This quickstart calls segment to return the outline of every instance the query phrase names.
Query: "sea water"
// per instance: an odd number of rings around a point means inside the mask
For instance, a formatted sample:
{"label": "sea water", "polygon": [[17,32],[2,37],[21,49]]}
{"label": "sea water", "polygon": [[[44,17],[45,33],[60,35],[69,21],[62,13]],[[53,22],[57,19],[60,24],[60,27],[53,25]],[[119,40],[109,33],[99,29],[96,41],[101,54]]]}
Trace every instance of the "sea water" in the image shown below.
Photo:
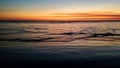
{"label": "sea water", "polygon": [[0,25],[0,61],[3,62],[18,62],[22,61],[31,62],[35,61],[34,62],[38,61],[38,63],[54,62],[54,63],[67,61],[71,61],[71,62],[75,61],[75,62],[79,60],[79,62],[88,61],[92,62],[97,60],[100,61],[105,61],[105,63],[110,64],[113,62],[119,62],[120,56],[120,22],[76,22],[68,23],[70,22],[63,23],[59,23],[45,22],[47,23],[39,22],[40,23],[32,22],[1,22]]}

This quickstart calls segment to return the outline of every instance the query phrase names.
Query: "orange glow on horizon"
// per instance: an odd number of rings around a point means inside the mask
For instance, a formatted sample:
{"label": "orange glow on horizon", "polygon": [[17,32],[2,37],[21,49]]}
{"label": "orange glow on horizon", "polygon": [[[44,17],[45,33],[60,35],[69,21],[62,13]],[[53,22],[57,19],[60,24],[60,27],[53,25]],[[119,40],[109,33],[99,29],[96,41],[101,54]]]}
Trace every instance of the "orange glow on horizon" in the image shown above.
{"label": "orange glow on horizon", "polygon": [[120,20],[120,14],[119,13],[107,12],[109,13],[103,12],[105,13],[101,12],[102,13],[98,12],[94,13],[90,12],[92,13],[56,13],[52,14],[44,15],[30,14],[32,15],[26,14],[1,14],[0,19],[1,20],[68,20],[72,21],[77,20]]}

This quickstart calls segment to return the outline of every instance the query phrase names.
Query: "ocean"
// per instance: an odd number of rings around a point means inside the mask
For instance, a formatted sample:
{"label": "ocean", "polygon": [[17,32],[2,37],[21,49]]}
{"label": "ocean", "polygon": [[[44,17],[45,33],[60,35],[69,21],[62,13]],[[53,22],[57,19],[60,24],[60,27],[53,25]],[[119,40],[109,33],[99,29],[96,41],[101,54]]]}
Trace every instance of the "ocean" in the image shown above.
{"label": "ocean", "polygon": [[1,64],[12,65],[18,67],[18,65],[23,67],[27,65],[38,66],[40,67],[48,65],[53,65],[51,66],[60,65],[58,66],[67,65],[65,66],[73,65],[74,68],[76,65],[88,67],[87,66],[91,67],[90,66],[99,68],[104,67],[119,66],[120,58],[120,22],[73,22],[71,23],[67,22],[65,23],[39,22],[0,22],[0,62]]}

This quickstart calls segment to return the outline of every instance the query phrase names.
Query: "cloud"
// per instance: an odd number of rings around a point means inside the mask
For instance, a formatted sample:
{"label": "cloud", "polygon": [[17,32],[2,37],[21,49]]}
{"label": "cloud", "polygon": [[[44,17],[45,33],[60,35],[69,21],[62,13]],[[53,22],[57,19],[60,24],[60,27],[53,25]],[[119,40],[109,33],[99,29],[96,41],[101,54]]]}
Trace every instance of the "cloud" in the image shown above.
{"label": "cloud", "polygon": [[120,14],[119,13],[107,12],[109,13],[106,12],[102,13],[104,12],[99,13],[101,12],[93,12],[95,13],[91,12],[93,13],[58,13],[54,15],[57,16],[64,16],[68,17],[66,16],[70,17],[68,16],[75,17],[119,17],[120,19]]}
{"label": "cloud", "polygon": [[85,20],[89,19],[93,19],[91,20],[96,19],[94,20],[99,19],[114,19],[112,20],[116,19],[114,20],[119,19],[120,21],[120,13],[108,12],[93,12],[89,13],[57,13],[52,16],[55,17],[60,17],[58,18],[63,17],[67,17],[65,18],[69,17],[67,18],[73,18],[74,20],[81,19],[87,19]]}

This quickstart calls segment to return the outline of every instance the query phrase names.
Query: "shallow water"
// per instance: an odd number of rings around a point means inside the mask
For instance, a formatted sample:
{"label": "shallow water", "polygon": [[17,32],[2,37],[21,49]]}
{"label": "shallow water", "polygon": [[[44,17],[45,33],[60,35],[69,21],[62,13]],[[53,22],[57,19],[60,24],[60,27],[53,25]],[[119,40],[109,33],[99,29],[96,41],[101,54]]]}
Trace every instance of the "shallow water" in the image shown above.
{"label": "shallow water", "polygon": [[89,41],[93,40],[104,41],[115,41],[115,42],[120,40],[120,23],[118,22],[107,22],[103,23],[105,22],[94,23],[90,22],[91,23],[87,22],[82,22],[78,23],[72,22],[74,23],[51,23],[53,24],[49,23],[0,23],[0,40],[3,41],[16,41],[27,42],[25,41],[30,42],[69,42],[77,40],[84,40],[88,41],[89,39]]}

